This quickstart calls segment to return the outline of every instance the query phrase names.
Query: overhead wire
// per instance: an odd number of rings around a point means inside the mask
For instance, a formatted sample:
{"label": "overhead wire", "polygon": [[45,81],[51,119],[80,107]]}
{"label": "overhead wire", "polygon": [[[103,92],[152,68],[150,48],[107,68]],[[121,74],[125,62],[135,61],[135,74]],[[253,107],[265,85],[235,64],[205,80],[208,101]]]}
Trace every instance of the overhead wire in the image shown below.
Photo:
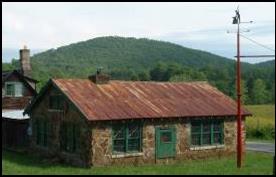
{"label": "overhead wire", "polygon": [[252,39],[241,34],[239,35],[246,39],[262,47],[272,51],[275,52],[275,49],[273,49],[256,41]]}

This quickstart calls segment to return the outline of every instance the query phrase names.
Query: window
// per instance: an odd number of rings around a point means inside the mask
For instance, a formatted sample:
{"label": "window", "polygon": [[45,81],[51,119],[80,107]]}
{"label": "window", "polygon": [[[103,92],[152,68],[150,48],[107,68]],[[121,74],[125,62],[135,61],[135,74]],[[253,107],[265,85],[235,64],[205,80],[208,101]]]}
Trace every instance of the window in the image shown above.
{"label": "window", "polygon": [[223,140],[223,132],[222,134],[223,130],[222,127],[223,127],[221,122],[217,121],[216,120],[213,124],[213,143],[216,144],[221,144]]}
{"label": "window", "polygon": [[66,151],[67,152],[73,153],[77,152],[80,148],[80,129],[78,125],[68,122],[63,122],[61,128],[61,146],[62,150]]}
{"label": "window", "polygon": [[194,146],[215,145],[213,144],[223,144],[223,121],[219,120],[212,120],[204,121],[206,120],[202,120],[200,121],[193,121],[191,124],[191,144]]}
{"label": "window", "polygon": [[51,95],[49,98],[49,108],[55,110],[63,110],[63,99],[62,95]]}
{"label": "window", "polygon": [[6,82],[5,85],[6,86],[5,89],[6,96],[10,96],[19,97],[23,96],[23,84],[20,82]]}
{"label": "window", "polygon": [[200,145],[201,143],[201,123],[199,122],[192,122],[191,127],[191,132],[192,130],[191,134],[192,138],[191,136],[192,141],[192,145]]}
{"label": "window", "polygon": [[46,147],[48,146],[48,139],[50,130],[49,126],[49,122],[45,119],[37,119],[36,124],[36,141],[37,145],[43,146]]}
{"label": "window", "polygon": [[162,141],[164,143],[170,143],[172,140],[172,132],[162,132],[161,134],[160,141]]}
{"label": "window", "polygon": [[127,124],[120,124],[114,125],[113,130],[112,128],[113,135],[112,140],[113,138],[113,152],[118,152],[116,153],[125,152],[140,152],[141,150],[141,128],[139,124],[135,123],[129,123]]}

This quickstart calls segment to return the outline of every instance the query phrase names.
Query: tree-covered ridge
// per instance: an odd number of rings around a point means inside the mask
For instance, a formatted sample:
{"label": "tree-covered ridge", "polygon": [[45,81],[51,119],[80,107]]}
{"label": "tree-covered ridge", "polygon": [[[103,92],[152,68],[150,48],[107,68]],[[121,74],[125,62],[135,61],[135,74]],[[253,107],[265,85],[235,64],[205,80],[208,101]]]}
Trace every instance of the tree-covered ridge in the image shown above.
{"label": "tree-covered ridge", "polygon": [[[97,67],[103,67],[105,72],[110,74],[112,79],[123,80],[143,80],[168,81],[172,82],[179,81],[184,81],[205,80],[212,84],[229,96],[235,98],[235,72],[236,62],[226,58],[203,51],[188,48],[178,45],[172,43],[142,38],[143,39],[116,37],[102,37],[76,43],[50,50],[34,55],[31,60],[33,71],[33,77],[41,81],[39,88],[50,78],[56,77],[67,78],[87,78],[87,76],[95,73]],[[275,88],[275,66],[269,63],[256,64],[242,63],[242,72],[244,96],[244,103],[267,103],[274,102],[275,98],[273,91]],[[18,67],[18,61],[13,60],[12,65]],[[260,90],[261,94],[256,94],[256,89]],[[258,95],[261,99],[253,98]],[[263,84],[263,88],[259,87]]]}

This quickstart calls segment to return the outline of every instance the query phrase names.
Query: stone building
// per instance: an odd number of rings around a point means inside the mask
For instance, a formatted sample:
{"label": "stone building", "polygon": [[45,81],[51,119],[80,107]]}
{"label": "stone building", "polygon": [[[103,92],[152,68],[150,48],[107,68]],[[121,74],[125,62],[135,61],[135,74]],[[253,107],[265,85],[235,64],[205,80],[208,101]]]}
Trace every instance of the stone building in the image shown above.
{"label": "stone building", "polygon": [[20,64],[21,68],[17,70],[7,71],[2,71],[2,147],[7,148],[12,148],[20,146],[28,146],[28,137],[27,133],[29,126],[29,118],[27,115],[23,116],[23,112],[26,106],[37,93],[36,90],[36,85],[38,81],[32,78],[31,77],[30,52],[30,50],[26,48],[20,50]]}
{"label": "stone building", "polygon": [[[32,150],[46,156],[58,158],[63,161],[75,165],[86,166],[131,165],[178,162],[176,160],[204,158],[211,156],[223,156],[235,153],[236,149],[236,102],[205,82],[175,83],[131,81],[109,81],[109,78],[98,72],[97,74],[87,79],[50,79],[38,95],[26,109],[25,113],[31,117],[33,130],[32,142]],[[243,124],[245,117],[251,115],[248,111],[242,109]],[[243,125],[243,142],[245,139],[245,129]]]}

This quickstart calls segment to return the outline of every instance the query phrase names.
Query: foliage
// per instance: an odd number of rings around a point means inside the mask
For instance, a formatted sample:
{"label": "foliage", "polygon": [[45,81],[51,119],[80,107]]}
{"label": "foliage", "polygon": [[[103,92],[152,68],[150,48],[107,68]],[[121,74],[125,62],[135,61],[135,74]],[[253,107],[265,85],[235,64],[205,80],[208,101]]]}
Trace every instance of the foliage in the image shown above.
{"label": "foliage", "polygon": [[244,107],[247,108],[253,115],[253,117],[248,117],[246,120],[246,134],[247,138],[252,139],[263,139],[270,140],[275,139],[275,105],[248,105]]}
{"label": "foliage", "polygon": [[179,161],[175,164],[160,164],[138,166],[138,167],[129,165],[127,166],[91,167],[93,168],[80,168],[59,164],[60,163],[45,160],[32,154],[2,151],[2,174],[7,175],[13,174],[41,175],[71,175],[75,174],[80,175],[91,175],[95,174],[102,175],[106,174],[119,175],[124,175],[128,174],[137,175],[147,175],[145,174],[153,175],[160,174],[164,175],[175,174],[187,174],[194,175],[192,174],[211,175],[224,175],[231,174],[235,175],[239,174],[266,175],[272,174],[273,161],[273,157],[271,154],[256,152],[247,152],[245,156],[244,165],[240,170],[236,166],[236,160],[235,156],[230,157],[212,158],[204,160],[193,160]]}
{"label": "foliage", "polygon": [[267,100],[268,94],[264,81],[260,79],[256,79],[253,84],[252,95],[253,102],[256,104],[261,104],[265,103],[266,98]]}
{"label": "foliage", "polygon": [[15,66],[10,63],[2,63],[2,71],[7,71],[16,69]]}
{"label": "foliage", "polygon": [[[232,98],[236,98],[236,71],[235,73],[236,62],[226,58],[203,51],[191,49],[167,42],[145,39],[114,37],[101,37],[49,50],[35,55],[31,58],[31,62],[33,70],[33,77],[39,81],[38,90],[44,85],[49,78],[85,78],[94,73],[98,67],[103,67],[105,72],[111,75],[111,79],[118,80],[165,81],[207,81]],[[245,104],[252,104],[275,103],[275,60],[258,64],[242,63],[243,94],[242,99]],[[12,60],[12,64],[3,64],[2,69],[20,68],[18,60]]]}

